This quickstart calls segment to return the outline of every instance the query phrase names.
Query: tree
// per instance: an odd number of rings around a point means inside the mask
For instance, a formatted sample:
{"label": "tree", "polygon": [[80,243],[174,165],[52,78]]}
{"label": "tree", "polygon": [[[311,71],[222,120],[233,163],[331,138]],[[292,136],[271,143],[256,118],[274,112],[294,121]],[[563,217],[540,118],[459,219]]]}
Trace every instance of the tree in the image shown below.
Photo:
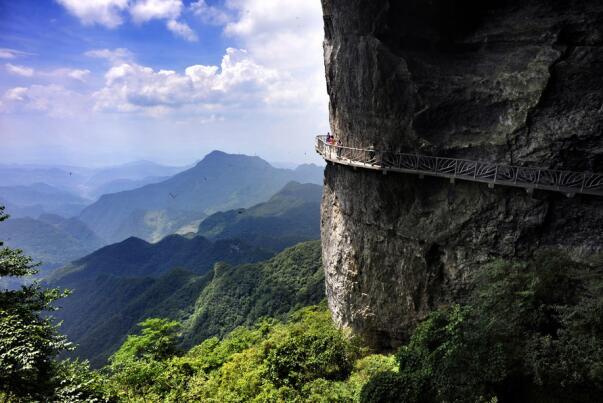
{"label": "tree", "polygon": [[355,340],[350,340],[332,324],[330,315],[325,312],[316,312],[309,308],[299,311],[291,317],[295,320],[297,315],[298,321],[288,327],[276,338],[266,359],[268,371],[268,378],[278,387],[286,386],[295,389],[301,389],[304,385],[317,379],[322,379],[334,381],[344,381],[352,371],[355,360],[359,357],[360,352]]}
{"label": "tree", "polygon": [[178,330],[180,326],[178,322],[157,318],[149,318],[139,324],[142,330],[140,335],[129,335],[118,351],[111,356],[109,368],[111,375],[111,383],[115,396],[129,398],[133,395],[146,396],[154,392],[163,393],[154,389],[161,389],[161,385],[158,381],[167,369],[168,359],[178,354],[177,344]]}
{"label": "tree", "polygon": [[[0,289],[0,369],[0,391],[6,400],[38,400],[52,395],[54,388],[53,382],[56,365],[53,359],[58,353],[71,347],[66,338],[58,333],[57,328],[50,317],[41,315],[44,312],[53,311],[52,302],[67,295],[67,292],[56,289],[43,289],[37,281],[16,290]],[[21,277],[37,274],[36,264],[20,250],[6,247],[0,241],[0,277]],[[0,223],[9,217],[4,212],[4,207],[0,206]]]}
{"label": "tree", "polygon": [[50,400],[54,402],[69,403],[76,403],[80,402],[93,403],[108,402],[104,395],[105,380],[100,373],[92,370],[87,361],[71,360],[64,360],[57,363],[54,378],[54,394]]}

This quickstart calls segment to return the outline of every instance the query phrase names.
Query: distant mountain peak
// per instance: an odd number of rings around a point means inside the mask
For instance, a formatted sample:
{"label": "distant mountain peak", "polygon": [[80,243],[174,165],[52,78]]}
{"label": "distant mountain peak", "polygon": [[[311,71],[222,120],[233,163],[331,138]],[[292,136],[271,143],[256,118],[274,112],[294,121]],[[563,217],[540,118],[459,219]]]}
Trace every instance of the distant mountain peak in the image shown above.
{"label": "distant mountain peak", "polygon": [[229,163],[233,163],[261,167],[273,167],[268,162],[257,156],[251,156],[243,154],[231,154],[218,150],[214,150],[205,156],[196,166],[199,167],[210,165],[217,165],[226,164],[223,166],[227,167]]}
{"label": "distant mountain peak", "polygon": [[302,200],[309,201],[320,200],[322,192],[322,187],[316,184],[310,183],[301,183],[297,181],[289,181],[284,187],[271,197],[270,201],[277,200],[282,197],[293,197]]}
{"label": "distant mountain peak", "polygon": [[201,162],[206,161],[204,160],[221,159],[235,158],[240,159],[262,159],[256,156],[251,156],[243,154],[233,154],[229,153],[219,150],[213,150],[205,156]]}
{"label": "distant mountain peak", "polygon": [[204,159],[211,158],[217,158],[222,157],[230,155],[229,154],[220,150],[214,150],[212,151],[206,155]]}
{"label": "distant mountain peak", "polygon": [[291,181],[290,181],[283,187],[281,191],[288,189],[293,189],[298,188],[301,184],[299,181],[293,180]]}
{"label": "distant mountain peak", "polygon": [[132,167],[139,166],[156,165],[154,166],[161,165],[155,162],[143,159],[140,160],[137,160],[128,162],[120,165],[117,165],[117,167]]}
{"label": "distant mountain peak", "polygon": [[295,170],[314,169],[320,169],[324,167],[313,163],[303,163],[305,164],[301,164],[296,167]]}
{"label": "distant mountain peak", "polygon": [[131,236],[118,243],[111,244],[103,247],[93,252],[90,256],[104,253],[110,250],[117,250],[130,251],[134,249],[153,245],[147,241],[135,236]]}

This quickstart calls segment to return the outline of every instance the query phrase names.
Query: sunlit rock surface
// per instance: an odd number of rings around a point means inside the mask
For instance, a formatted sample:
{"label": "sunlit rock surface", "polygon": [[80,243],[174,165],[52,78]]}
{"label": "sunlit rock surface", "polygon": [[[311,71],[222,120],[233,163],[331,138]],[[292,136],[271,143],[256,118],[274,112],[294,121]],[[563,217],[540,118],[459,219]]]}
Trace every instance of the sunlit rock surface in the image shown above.
{"label": "sunlit rock surface", "polygon": [[[325,65],[330,100],[331,131],[345,144],[463,158],[573,170],[603,172],[603,2],[598,0],[568,1],[452,1],[322,0],[325,20]],[[569,199],[561,194],[537,191],[531,197],[523,190],[463,182],[453,185],[442,179],[373,172],[329,165],[326,170],[322,212],[323,260],[326,272],[328,301],[336,321],[364,336],[375,349],[386,350],[399,346],[415,323],[434,307],[461,299],[469,281],[492,257],[521,257],[543,247],[563,248],[573,259],[599,263],[603,254],[603,198],[579,196]]]}

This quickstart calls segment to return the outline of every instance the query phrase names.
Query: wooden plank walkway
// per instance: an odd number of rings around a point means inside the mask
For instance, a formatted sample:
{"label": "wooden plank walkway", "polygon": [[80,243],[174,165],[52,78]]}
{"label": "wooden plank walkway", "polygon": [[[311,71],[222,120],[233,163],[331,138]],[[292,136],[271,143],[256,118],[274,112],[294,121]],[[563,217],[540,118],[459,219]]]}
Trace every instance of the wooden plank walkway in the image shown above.
{"label": "wooden plank walkway", "polygon": [[316,151],[326,160],[330,162],[354,167],[381,171],[384,175],[390,172],[397,172],[415,174],[421,176],[431,176],[447,178],[453,183],[457,180],[461,180],[485,183],[492,188],[496,185],[525,188],[528,193],[532,193],[535,189],[562,192],[568,197],[572,197],[576,194],[585,194],[603,196],[603,174],[587,172],[577,172],[529,167],[523,167],[459,159],[382,151],[371,148],[355,148],[327,143],[326,136],[316,136]]}

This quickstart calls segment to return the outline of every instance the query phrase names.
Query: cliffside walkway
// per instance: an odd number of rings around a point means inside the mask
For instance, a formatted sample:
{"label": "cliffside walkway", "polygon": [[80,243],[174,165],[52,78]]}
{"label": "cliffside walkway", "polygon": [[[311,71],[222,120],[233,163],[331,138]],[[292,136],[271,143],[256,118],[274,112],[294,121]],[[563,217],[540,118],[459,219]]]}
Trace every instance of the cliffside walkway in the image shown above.
{"label": "cliffside walkway", "polygon": [[426,175],[447,178],[453,183],[457,180],[461,180],[486,183],[492,188],[496,185],[525,188],[528,193],[532,193],[534,189],[562,192],[568,197],[572,197],[576,194],[586,194],[603,196],[603,174],[587,172],[577,172],[505,165],[493,163],[450,158],[391,152],[372,149],[355,148],[326,143],[326,136],[316,136],[316,150],[323,158],[329,162],[360,168],[382,171],[384,175],[391,171],[405,173],[416,174],[422,177]]}

